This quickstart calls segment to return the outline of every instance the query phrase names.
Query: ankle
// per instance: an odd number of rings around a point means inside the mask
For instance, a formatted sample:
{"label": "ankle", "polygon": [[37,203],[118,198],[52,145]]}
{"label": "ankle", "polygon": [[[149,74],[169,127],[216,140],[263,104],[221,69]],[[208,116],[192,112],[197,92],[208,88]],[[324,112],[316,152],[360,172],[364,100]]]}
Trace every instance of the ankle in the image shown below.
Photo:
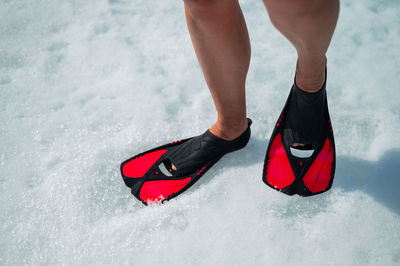
{"label": "ankle", "polygon": [[297,85],[301,90],[312,93],[319,91],[322,87],[325,81],[325,80],[326,57],[322,62],[313,64],[309,66],[305,64],[301,65],[299,60],[296,67],[296,77],[295,81]]}
{"label": "ankle", "polygon": [[225,140],[232,140],[238,137],[247,129],[248,125],[247,119],[238,119],[240,120],[228,121],[221,121],[219,120],[209,129],[212,134],[216,136]]}

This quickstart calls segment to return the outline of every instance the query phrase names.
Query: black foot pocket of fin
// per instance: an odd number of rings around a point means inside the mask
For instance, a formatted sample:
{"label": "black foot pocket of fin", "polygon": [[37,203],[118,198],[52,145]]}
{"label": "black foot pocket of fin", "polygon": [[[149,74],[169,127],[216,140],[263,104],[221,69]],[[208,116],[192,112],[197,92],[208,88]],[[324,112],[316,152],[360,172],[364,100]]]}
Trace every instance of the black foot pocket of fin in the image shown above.
{"label": "black foot pocket of fin", "polygon": [[[231,141],[227,141],[219,138],[211,134],[208,130],[203,134],[199,136],[170,143],[145,152],[137,155],[127,160],[121,164],[121,173],[126,185],[131,188],[133,195],[144,203],[165,201],[175,197],[189,188],[221,158],[226,154],[243,148],[247,143],[250,137],[250,130],[251,120],[248,119],[248,127],[246,131],[236,139]],[[177,167],[177,171],[172,170],[172,163]]]}

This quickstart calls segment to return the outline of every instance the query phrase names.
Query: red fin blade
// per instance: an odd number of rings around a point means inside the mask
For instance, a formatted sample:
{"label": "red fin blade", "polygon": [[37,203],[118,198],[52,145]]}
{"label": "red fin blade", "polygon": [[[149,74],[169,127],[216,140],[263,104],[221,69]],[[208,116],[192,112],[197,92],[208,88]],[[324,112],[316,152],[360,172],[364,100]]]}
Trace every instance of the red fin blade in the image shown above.
{"label": "red fin blade", "polygon": [[154,164],[166,151],[168,150],[164,149],[163,150],[159,150],[145,154],[125,163],[122,168],[122,172],[124,176],[134,178],[139,178],[144,176],[144,175]]}
{"label": "red fin blade", "polygon": [[269,184],[274,187],[278,189],[282,189],[292,184],[295,179],[295,177],[288,159],[281,139],[281,134],[277,134],[274,138],[269,151],[268,156],[268,163],[266,173],[266,179]]}
{"label": "red fin blade", "polygon": [[188,177],[180,180],[168,180],[152,181],[148,181],[144,183],[141,189],[140,193],[140,197],[143,201],[148,202],[157,202],[167,198],[173,194],[178,192],[187,185],[190,181],[192,177]]}
{"label": "red fin blade", "polygon": [[316,193],[321,192],[329,186],[330,180],[332,177],[332,166],[334,158],[333,149],[332,145],[329,139],[327,138],[322,149],[305,175],[303,179],[304,184],[312,193]]}

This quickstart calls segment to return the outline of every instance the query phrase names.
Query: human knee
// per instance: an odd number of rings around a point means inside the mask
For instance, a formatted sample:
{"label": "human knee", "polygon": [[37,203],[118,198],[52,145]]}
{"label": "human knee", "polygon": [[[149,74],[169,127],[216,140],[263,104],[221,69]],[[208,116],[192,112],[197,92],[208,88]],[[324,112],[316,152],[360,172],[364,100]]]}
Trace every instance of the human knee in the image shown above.
{"label": "human knee", "polygon": [[185,6],[189,16],[193,19],[200,20],[205,20],[213,18],[219,16],[221,16],[229,12],[238,5],[238,0],[184,0]]}

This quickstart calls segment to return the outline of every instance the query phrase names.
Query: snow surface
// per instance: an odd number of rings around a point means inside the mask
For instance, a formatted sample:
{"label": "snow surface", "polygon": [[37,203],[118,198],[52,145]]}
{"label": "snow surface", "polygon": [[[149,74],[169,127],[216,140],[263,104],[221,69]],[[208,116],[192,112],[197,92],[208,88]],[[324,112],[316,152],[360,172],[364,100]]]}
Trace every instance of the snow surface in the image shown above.
{"label": "snow surface", "polygon": [[292,84],[296,57],[294,49],[271,25],[261,1],[241,0],[252,43],[252,60],[247,83],[248,116],[253,119],[252,138],[245,149],[227,156],[188,192],[165,204],[145,207],[133,197],[123,183],[119,171],[119,163],[137,153],[167,142],[201,133],[215,120],[216,114],[193,51],[185,23],[182,1],[116,0],[82,0],[58,1],[42,0],[10,1],[2,0],[0,7],[0,265],[299,265],[400,265],[400,139],[399,85],[400,81],[400,2],[396,0],[342,1],[340,19],[328,55],[328,95],[337,148],[337,172],[332,191],[312,198],[289,197],[266,187],[261,180],[262,165],[269,137]]}

